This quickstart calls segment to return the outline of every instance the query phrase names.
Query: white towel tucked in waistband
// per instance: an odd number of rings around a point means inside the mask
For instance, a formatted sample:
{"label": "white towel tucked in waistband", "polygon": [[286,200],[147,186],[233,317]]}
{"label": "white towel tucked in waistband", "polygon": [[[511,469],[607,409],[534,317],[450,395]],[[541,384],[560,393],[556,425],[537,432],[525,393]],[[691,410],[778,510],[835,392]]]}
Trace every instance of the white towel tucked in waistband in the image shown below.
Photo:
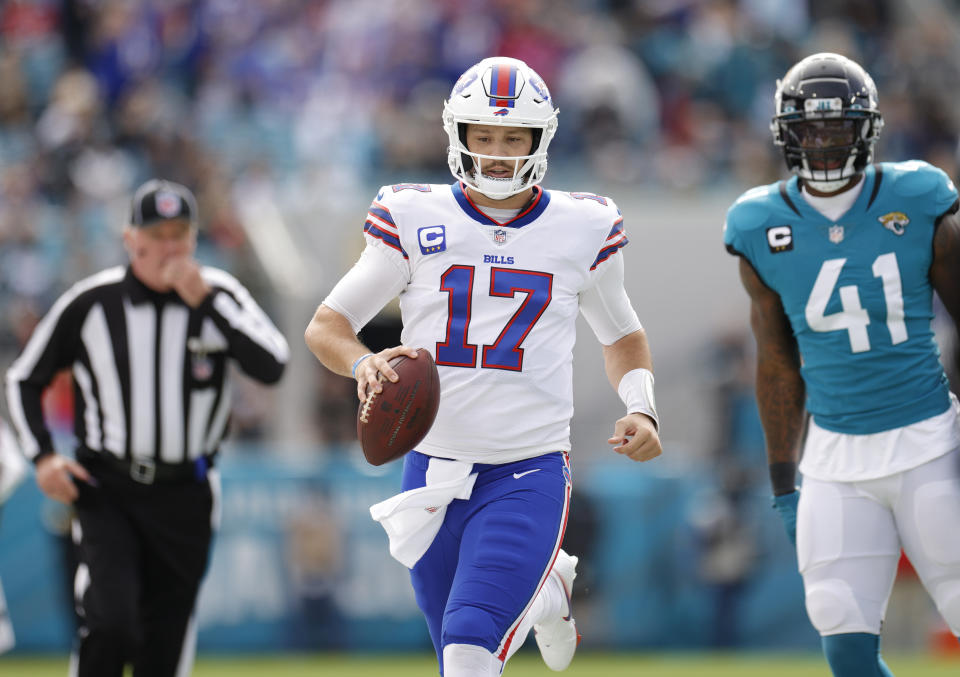
{"label": "white towel tucked in waistband", "polygon": [[431,458],[426,473],[426,486],[403,492],[370,507],[372,519],[381,523],[389,538],[391,555],[408,568],[412,568],[428,549],[442,525],[447,507],[453,499],[469,499],[478,473],[471,473],[473,463],[445,459]]}

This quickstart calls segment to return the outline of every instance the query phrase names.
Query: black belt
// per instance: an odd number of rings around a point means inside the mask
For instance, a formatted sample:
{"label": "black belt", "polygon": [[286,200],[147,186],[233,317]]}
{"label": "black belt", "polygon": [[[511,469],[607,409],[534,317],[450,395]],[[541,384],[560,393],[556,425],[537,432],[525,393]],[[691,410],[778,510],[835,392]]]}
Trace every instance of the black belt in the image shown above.
{"label": "black belt", "polygon": [[91,468],[102,467],[127,476],[136,482],[149,485],[159,482],[166,483],[194,481],[199,482],[205,481],[209,468],[213,466],[213,458],[205,456],[188,462],[174,464],[155,461],[147,458],[119,458],[107,451],[95,452],[85,449],[81,449],[76,452],[77,459],[80,463]]}

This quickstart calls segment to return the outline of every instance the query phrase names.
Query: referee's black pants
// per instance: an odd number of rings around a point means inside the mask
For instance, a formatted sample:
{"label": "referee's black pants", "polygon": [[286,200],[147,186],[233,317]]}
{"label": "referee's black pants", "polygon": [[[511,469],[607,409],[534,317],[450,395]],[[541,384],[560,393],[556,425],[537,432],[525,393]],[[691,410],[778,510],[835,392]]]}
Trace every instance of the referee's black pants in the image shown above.
{"label": "referee's black pants", "polygon": [[75,504],[80,562],[75,589],[80,621],[75,658],[78,677],[122,677],[124,665],[132,663],[135,677],[173,677],[177,672],[187,628],[207,563],[212,533],[211,522],[213,498],[209,479],[143,484],[112,469],[99,468],[96,463],[84,463],[98,481],[95,488],[78,481],[80,495]]}

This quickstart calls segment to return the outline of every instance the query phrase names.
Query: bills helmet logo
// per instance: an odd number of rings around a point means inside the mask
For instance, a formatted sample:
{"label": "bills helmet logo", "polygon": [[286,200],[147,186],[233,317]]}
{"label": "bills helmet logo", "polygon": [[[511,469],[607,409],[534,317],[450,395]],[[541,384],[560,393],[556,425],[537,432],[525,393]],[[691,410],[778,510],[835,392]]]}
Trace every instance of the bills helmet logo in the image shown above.
{"label": "bills helmet logo", "polygon": [[905,231],[905,227],[909,224],[910,220],[904,212],[891,212],[878,217],[878,219],[884,227],[900,237]]}
{"label": "bills helmet logo", "polygon": [[[484,76],[483,83],[491,107],[506,108],[513,108],[524,86],[524,82],[519,76],[519,70],[515,65],[502,64],[491,67]],[[497,115],[505,114],[498,111]]]}
{"label": "bills helmet logo", "polygon": [[156,208],[159,215],[165,218],[172,218],[178,216],[181,211],[181,202],[180,198],[177,194],[170,191],[157,191],[155,198]]}

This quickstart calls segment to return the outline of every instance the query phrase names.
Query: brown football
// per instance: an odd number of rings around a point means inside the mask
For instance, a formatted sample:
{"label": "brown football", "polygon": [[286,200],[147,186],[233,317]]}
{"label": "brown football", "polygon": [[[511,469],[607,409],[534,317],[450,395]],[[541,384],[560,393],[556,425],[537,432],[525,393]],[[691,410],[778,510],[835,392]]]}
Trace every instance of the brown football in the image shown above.
{"label": "brown football", "polygon": [[440,399],[440,386],[438,370],[430,353],[424,349],[418,349],[418,357],[414,359],[403,355],[391,359],[389,363],[399,376],[397,383],[387,380],[381,375],[383,391],[368,397],[366,402],[360,403],[357,416],[357,434],[366,460],[373,465],[378,466],[402,456],[411,450],[426,436],[436,417]]}

